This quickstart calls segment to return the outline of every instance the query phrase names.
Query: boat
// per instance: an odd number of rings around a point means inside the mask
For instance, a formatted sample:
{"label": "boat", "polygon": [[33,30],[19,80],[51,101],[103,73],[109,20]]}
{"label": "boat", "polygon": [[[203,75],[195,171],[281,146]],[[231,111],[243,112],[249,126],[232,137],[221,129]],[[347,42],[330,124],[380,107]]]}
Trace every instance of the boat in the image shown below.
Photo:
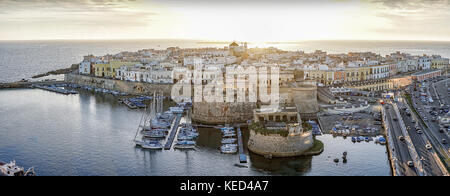
{"label": "boat", "polygon": [[229,137],[235,137],[236,135],[236,133],[227,133],[229,134],[224,134],[223,136],[224,138]]}
{"label": "boat", "polygon": [[149,131],[143,131],[142,134],[144,137],[149,138],[164,138],[168,135],[163,131],[153,130]]}
{"label": "boat", "polygon": [[236,143],[237,139],[235,138],[226,138],[222,139],[221,143],[224,144],[231,144]]}
{"label": "boat", "polygon": [[361,136],[359,136],[359,140],[361,141],[365,141],[365,137]]}
{"label": "boat", "polygon": [[9,163],[0,162],[0,176],[36,176],[36,174],[33,167],[29,168],[26,172],[23,167],[18,166],[15,161],[12,161]]}
{"label": "boat", "polygon": [[177,140],[191,140],[195,139],[195,137],[191,135],[178,135],[177,138]]}
{"label": "boat", "polygon": [[179,114],[184,112],[184,109],[180,107],[171,107],[169,108],[170,112],[171,112],[175,114]]}
{"label": "boat", "polygon": [[148,149],[159,150],[163,148],[162,144],[157,140],[146,140],[142,141],[135,141],[136,145],[142,147],[144,149]]}
{"label": "boat", "polygon": [[225,131],[229,131],[234,130],[234,127],[223,127],[219,129],[223,132]]}
{"label": "boat", "polygon": [[377,140],[379,140],[379,143],[383,145],[386,144],[386,139],[383,137],[381,137]]}
{"label": "boat", "polygon": [[226,145],[223,145],[220,147],[221,153],[228,154],[232,154],[237,153],[237,146],[229,144],[224,144]]}
{"label": "boat", "polygon": [[174,146],[174,148],[181,149],[190,149],[195,148],[196,142],[194,141],[187,140],[183,140],[181,141],[177,141],[177,142]]}

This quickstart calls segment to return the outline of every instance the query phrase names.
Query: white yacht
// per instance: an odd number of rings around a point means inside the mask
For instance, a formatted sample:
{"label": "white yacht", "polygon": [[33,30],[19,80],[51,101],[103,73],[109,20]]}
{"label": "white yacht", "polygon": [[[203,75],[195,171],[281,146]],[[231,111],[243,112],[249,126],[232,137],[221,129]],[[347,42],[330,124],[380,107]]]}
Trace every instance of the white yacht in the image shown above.
{"label": "white yacht", "polygon": [[155,140],[145,140],[143,141],[135,141],[137,145],[143,148],[144,149],[148,149],[159,150],[163,148],[162,144],[159,141]]}
{"label": "white yacht", "polygon": [[224,144],[226,145],[222,145],[220,149],[221,151],[221,153],[228,154],[232,154],[237,153],[237,145],[235,144]]}

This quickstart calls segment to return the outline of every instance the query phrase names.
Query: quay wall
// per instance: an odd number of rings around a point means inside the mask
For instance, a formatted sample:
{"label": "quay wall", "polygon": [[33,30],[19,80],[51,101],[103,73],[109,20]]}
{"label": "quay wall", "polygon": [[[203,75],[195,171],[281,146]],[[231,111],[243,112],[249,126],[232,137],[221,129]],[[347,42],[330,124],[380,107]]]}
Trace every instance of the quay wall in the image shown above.
{"label": "quay wall", "polygon": [[126,81],[110,79],[93,77],[94,76],[90,76],[75,74],[65,74],[65,82],[70,83],[82,85],[87,85],[96,88],[101,88],[110,90],[114,90],[130,94],[143,95],[150,95],[154,92],[162,92],[166,97],[171,95],[172,84],[155,84],[135,82]]}
{"label": "quay wall", "polygon": [[290,135],[285,137],[277,134],[273,134],[265,135],[257,133],[251,129],[248,144],[248,149],[252,152],[261,155],[266,156],[266,155],[274,157],[290,157],[297,156],[306,155],[307,151],[314,146],[314,140],[311,131],[305,132],[301,134],[295,135]]}
{"label": "quay wall", "polygon": [[229,103],[225,102],[214,102],[210,103],[204,102],[194,102],[192,110],[192,120],[204,124],[211,124],[240,123],[244,123],[248,120],[251,120],[253,117],[253,110],[257,108],[257,103],[245,102],[242,103],[236,102]]}
{"label": "quay wall", "polygon": [[50,85],[54,84],[63,83],[63,81],[47,81],[43,82],[39,81],[40,82],[20,82],[4,83],[0,83],[0,89],[18,88],[28,88],[32,86],[33,84],[38,85]]}

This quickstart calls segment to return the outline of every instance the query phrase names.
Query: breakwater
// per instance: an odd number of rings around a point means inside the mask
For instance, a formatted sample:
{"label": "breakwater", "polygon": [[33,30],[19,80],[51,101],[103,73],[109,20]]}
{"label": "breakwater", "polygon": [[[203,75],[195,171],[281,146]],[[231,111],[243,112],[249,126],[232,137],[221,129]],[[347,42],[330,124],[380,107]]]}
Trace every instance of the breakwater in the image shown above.
{"label": "breakwater", "polygon": [[49,85],[65,83],[62,81],[46,81],[44,82],[18,82],[4,83],[0,83],[0,89],[4,89],[21,88],[29,88],[33,85]]}

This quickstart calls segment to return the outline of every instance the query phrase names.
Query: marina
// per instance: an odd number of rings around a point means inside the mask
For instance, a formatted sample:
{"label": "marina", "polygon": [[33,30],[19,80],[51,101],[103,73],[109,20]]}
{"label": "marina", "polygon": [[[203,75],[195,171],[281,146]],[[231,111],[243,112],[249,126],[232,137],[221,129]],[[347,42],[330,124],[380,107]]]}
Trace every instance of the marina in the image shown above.
{"label": "marina", "polygon": [[[328,134],[317,136],[326,146],[324,152],[318,156],[268,160],[261,156],[255,155],[246,151],[245,146],[248,139],[248,134],[245,129],[241,128],[244,150],[247,157],[248,168],[241,168],[234,165],[239,162],[239,155],[227,154],[221,154],[219,150],[223,136],[219,126],[198,127],[199,136],[196,142],[195,150],[160,150],[135,148],[134,139],[138,125],[144,110],[130,110],[124,105],[117,103],[117,98],[112,95],[105,95],[82,91],[72,97],[36,89],[0,90],[0,115],[5,117],[0,120],[0,128],[5,131],[0,132],[0,160],[16,160],[18,164],[26,168],[33,167],[38,175],[132,175],[140,176],[145,175],[242,175],[390,175],[390,169],[387,159],[385,146],[363,142],[356,145],[351,145],[350,139],[334,138]],[[348,151],[348,163],[336,166],[327,156],[336,157],[344,151]],[[174,105],[164,101],[164,110],[166,111]],[[164,140],[159,140],[161,149],[164,149]],[[66,170],[70,164],[73,170]],[[59,118],[60,121],[49,120]],[[18,143],[24,144],[19,146],[14,145]],[[36,97],[30,100],[26,97]],[[24,113],[19,111],[29,111]]]}

